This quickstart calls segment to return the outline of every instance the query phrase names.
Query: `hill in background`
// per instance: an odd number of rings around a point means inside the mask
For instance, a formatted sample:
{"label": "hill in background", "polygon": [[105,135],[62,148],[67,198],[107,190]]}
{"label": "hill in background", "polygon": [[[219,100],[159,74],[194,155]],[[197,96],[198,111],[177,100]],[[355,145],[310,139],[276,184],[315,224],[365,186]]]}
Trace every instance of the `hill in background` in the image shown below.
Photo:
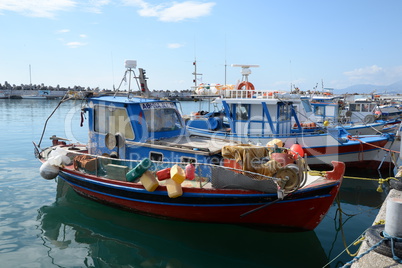
{"label": "hill in background", "polygon": [[335,89],[334,92],[335,94],[340,93],[372,93],[374,90],[376,94],[402,94],[402,80],[399,81],[389,85],[383,86],[367,84],[361,84],[353,85],[349,87],[342,89]]}

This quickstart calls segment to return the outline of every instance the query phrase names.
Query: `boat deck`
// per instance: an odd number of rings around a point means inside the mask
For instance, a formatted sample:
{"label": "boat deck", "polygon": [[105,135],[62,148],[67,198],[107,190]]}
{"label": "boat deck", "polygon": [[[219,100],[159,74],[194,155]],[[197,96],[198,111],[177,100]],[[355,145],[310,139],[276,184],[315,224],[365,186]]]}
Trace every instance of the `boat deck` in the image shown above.
{"label": "boat deck", "polygon": [[202,151],[206,152],[210,154],[216,154],[221,152],[223,146],[239,144],[234,141],[232,141],[220,138],[214,138],[198,136],[194,135],[189,136],[183,136],[170,138],[156,141],[152,141],[153,144],[159,145],[179,148],[188,149],[195,151]]}

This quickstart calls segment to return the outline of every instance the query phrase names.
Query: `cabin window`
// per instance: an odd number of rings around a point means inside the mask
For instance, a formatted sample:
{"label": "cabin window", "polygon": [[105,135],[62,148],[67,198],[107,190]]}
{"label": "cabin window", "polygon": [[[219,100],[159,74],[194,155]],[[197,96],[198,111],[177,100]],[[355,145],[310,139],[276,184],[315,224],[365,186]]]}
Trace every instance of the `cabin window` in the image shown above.
{"label": "cabin window", "polygon": [[125,138],[130,139],[130,140],[135,138],[131,123],[126,110],[127,109],[123,108],[109,107],[96,105],[94,108],[94,131],[96,132],[105,134],[110,133],[114,135],[118,133],[123,134]]}
{"label": "cabin window", "polygon": [[144,115],[147,123],[148,131],[151,132],[155,132],[168,131],[177,130],[182,128],[182,124],[180,118],[175,109],[168,108],[164,109],[154,109],[144,110]]}
{"label": "cabin window", "polygon": [[197,158],[187,157],[181,157],[181,162],[184,163],[191,163],[195,164],[197,162],[196,159]]}
{"label": "cabin window", "polygon": [[352,111],[360,111],[359,105],[357,104],[350,104],[349,106],[349,110]]}
{"label": "cabin window", "polygon": [[154,152],[150,152],[150,160],[155,161],[159,161],[160,163],[163,159],[163,155],[162,153]]}
{"label": "cabin window", "polygon": [[248,120],[249,118],[249,114],[248,109],[249,111],[249,105],[243,104],[240,104],[236,105],[236,120]]}
{"label": "cabin window", "polygon": [[290,110],[291,112],[291,106],[288,104],[283,104],[278,106],[279,110],[278,113],[278,120],[281,121],[286,121],[290,120],[291,115]]}
{"label": "cabin window", "polygon": [[362,106],[362,110],[360,111],[365,112],[369,112],[369,104],[363,104]]}
{"label": "cabin window", "polygon": [[324,111],[325,107],[323,106],[315,106],[314,110],[314,114],[318,116],[324,116],[325,114],[325,109]]}

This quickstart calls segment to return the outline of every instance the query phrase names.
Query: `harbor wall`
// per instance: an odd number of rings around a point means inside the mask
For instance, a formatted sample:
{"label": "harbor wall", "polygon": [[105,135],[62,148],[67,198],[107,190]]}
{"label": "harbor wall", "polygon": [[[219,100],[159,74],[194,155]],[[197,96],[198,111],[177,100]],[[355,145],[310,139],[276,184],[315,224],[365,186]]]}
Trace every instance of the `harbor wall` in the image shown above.
{"label": "harbor wall", "polygon": [[[378,253],[373,250],[371,250],[367,255],[363,256],[357,261],[352,264],[351,268],[376,268],[385,267],[402,268],[402,264],[400,264],[391,258],[387,256]],[[402,198],[402,192],[394,189],[392,189],[383,203],[379,212],[373,224],[374,225],[381,221],[385,221],[386,217],[386,212],[387,200],[391,198]],[[362,243],[357,256],[358,256],[368,251],[370,247],[367,242],[366,238]]]}

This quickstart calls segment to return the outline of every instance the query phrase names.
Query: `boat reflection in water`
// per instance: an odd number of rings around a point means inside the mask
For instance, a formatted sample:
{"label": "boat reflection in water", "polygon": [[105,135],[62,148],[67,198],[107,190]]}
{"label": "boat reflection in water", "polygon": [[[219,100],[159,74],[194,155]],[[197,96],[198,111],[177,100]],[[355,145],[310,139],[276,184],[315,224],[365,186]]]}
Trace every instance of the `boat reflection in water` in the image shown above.
{"label": "boat reflection in water", "polygon": [[342,203],[347,203],[353,205],[365,206],[375,208],[381,206],[386,197],[388,192],[388,187],[386,183],[384,187],[383,192],[378,192],[377,189],[379,185],[377,181],[367,181],[348,179],[344,179],[343,184],[338,194],[338,196]]}
{"label": "boat reflection in water", "polygon": [[328,259],[314,231],[288,233],[257,229],[234,225],[192,223],[159,219],[135,214],[105,206],[78,196],[63,180],[58,179],[56,202],[49,206],[44,206],[39,209],[38,219],[45,247],[49,248],[48,254],[53,264],[71,267],[191,267],[282,267],[321,267],[327,263]]}

